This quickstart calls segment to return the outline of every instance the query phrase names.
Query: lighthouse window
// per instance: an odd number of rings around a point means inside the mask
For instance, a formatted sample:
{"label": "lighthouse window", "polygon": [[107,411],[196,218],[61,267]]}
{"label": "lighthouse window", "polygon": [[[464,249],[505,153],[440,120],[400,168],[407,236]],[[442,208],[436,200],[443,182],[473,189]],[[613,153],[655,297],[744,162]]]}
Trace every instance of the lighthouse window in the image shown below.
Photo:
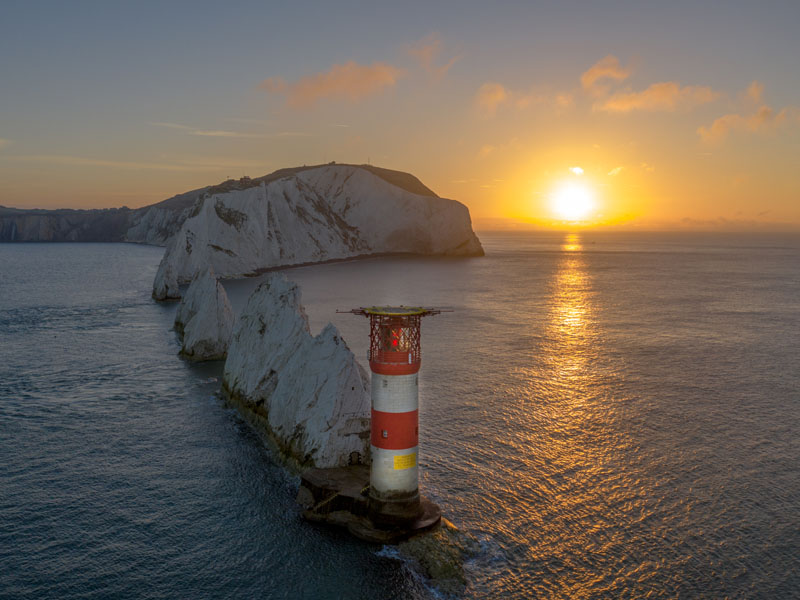
{"label": "lighthouse window", "polygon": [[408,331],[402,327],[386,327],[382,333],[382,342],[384,351],[395,352],[407,352],[409,349]]}
{"label": "lighthouse window", "polygon": [[388,438],[388,431],[384,429],[383,431],[382,429],[382,437],[384,438]]}

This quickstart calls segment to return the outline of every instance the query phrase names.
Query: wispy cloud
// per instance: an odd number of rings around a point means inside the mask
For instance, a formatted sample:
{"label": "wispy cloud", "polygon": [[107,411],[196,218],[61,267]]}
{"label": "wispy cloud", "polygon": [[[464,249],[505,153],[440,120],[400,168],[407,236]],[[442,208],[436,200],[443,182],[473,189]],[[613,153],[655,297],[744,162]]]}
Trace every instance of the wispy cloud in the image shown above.
{"label": "wispy cloud", "polygon": [[608,92],[609,87],[607,83],[603,83],[604,80],[622,81],[628,78],[632,71],[631,67],[622,67],[617,57],[613,55],[608,55],[596,63],[581,75],[581,84],[584,90],[595,96],[603,95]]}
{"label": "wispy cloud", "polygon": [[311,137],[314,135],[308,132],[288,131],[284,131],[282,132],[278,132],[272,135],[272,137]]}
{"label": "wispy cloud", "polygon": [[569,168],[569,171],[575,175],[580,176],[584,175],[584,169],[579,166],[574,166]]}
{"label": "wispy cloud", "polygon": [[262,134],[254,134],[231,131],[223,130],[196,130],[191,132],[192,135],[207,137],[236,138],[243,138],[247,139],[262,138],[267,137]]}
{"label": "wispy cloud", "polygon": [[3,138],[0,138],[0,150],[1,150],[11,144],[11,140]]}
{"label": "wispy cloud", "polygon": [[800,106],[787,106],[777,111],[763,102],[764,86],[761,82],[755,80],[750,83],[746,89],[738,94],[740,110],[726,114],[714,120],[710,126],[700,126],[697,131],[703,141],[709,143],[723,142],[731,132],[748,132],[754,134],[762,134],[772,132],[784,127],[792,125],[800,125]]}
{"label": "wispy cloud", "polygon": [[499,106],[509,101],[510,97],[510,93],[502,84],[494,82],[487,82],[480,87],[476,95],[475,101],[478,107],[486,113],[494,116]]}
{"label": "wispy cloud", "polygon": [[207,171],[209,166],[183,164],[129,161],[121,161],[66,155],[16,155],[8,158],[29,162],[40,162],[74,166],[103,167],[130,170],[185,171],[183,172]]}
{"label": "wispy cloud", "polygon": [[269,169],[269,164],[264,161],[232,158],[227,156],[204,156],[188,155],[175,156],[161,155],[165,163],[197,167],[201,167],[205,170],[226,168],[227,169],[261,169],[265,171]]}
{"label": "wispy cloud", "polygon": [[619,166],[612,169],[608,172],[608,176],[617,176],[622,172],[623,168],[622,166]]}
{"label": "wispy cloud", "polygon": [[560,113],[574,105],[574,97],[568,93],[553,93],[546,90],[542,91],[516,92],[497,82],[487,82],[480,87],[475,97],[475,104],[482,112],[489,116],[494,116],[499,108],[506,105],[522,110],[534,106],[550,106],[556,113]]}
{"label": "wispy cloud", "polygon": [[205,137],[236,138],[253,139],[267,137],[263,134],[258,134],[241,132],[224,130],[204,130],[180,124],[167,122],[149,122],[150,125],[182,131],[189,135]]}
{"label": "wispy cloud", "polygon": [[800,124],[800,107],[788,106],[777,112],[767,105],[762,105],[753,112],[749,114],[729,113],[718,118],[708,127],[700,126],[697,131],[703,141],[709,143],[720,142],[726,139],[731,132],[748,132],[756,134],[761,134],[774,131],[782,127],[794,124]]}
{"label": "wispy cloud", "polygon": [[676,81],[655,83],[641,91],[629,91],[616,93],[595,106],[596,109],[611,112],[629,112],[638,110],[647,111],[674,111],[680,109],[687,109],[713,101],[721,95],[707,86],[682,86]]}
{"label": "wispy cloud", "polygon": [[756,104],[761,104],[764,90],[764,86],[761,82],[754,80],[750,84],[743,94],[746,101]]}
{"label": "wispy cloud", "polygon": [[453,65],[460,60],[463,56],[459,54],[454,56],[444,63],[440,65],[436,65],[436,60],[441,53],[443,48],[441,37],[438,33],[433,33],[410,45],[407,50],[409,54],[415,58],[430,77],[437,81],[442,79]]}
{"label": "wispy cloud", "polygon": [[274,122],[267,120],[257,119],[237,117],[226,117],[225,120],[227,121],[248,124],[260,125],[265,126],[272,125]]}
{"label": "wispy cloud", "polygon": [[318,73],[290,83],[280,77],[273,77],[262,81],[259,87],[269,93],[285,96],[288,105],[299,109],[312,107],[319,101],[329,99],[337,99],[355,102],[393,86],[406,72],[385,62],[375,62],[370,65],[362,65],[352,61],[342,64],[333,65],[328,71]]}

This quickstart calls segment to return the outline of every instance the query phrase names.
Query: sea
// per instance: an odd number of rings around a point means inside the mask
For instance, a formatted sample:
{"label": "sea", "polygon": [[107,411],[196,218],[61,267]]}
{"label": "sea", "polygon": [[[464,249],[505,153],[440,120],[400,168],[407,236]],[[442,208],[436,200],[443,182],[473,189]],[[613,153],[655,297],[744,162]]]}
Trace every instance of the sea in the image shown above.
{"label": "sea", "polygon": [[[332,321],[362,364],[366,364],[368,324],[365,318],[335,311],[376,304],[423,305],[453,309],[423,320],[420,383],[420,486],[458,528],[476,542],[467,562],[464,598],[800,598],[800,234],[480,232],[485,258],[378,258],[288,269],[284,273],[299,284],[313,334]],[[364,544],[337,530],[304,522],[294,501],[300,480],[219,395],[222,364],[184,362],[172,325],[177,304],[151,301],[151,286],[163,249],[142,244],[0,244],[0,597],[4,599],[207,598],[443,598],[447,594],[393,548]],[[239,312],[260,278],[224,282],[234,307]]]}

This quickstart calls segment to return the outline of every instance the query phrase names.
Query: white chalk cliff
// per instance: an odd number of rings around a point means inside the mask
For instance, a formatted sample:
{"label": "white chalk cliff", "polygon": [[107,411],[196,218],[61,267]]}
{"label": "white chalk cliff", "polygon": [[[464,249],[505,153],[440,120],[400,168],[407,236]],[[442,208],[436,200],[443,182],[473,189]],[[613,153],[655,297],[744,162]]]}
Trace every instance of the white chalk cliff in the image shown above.
{"label": "white chalk cliff", "polygon": [[301,305],[299,289],[282,274],[273,274],[253,292],[235,327],[224,369],[223,389],[251,421],[264,430],[276,443],[283,453],[302,466],[331,467],[348,465],[354,452],[366,463],[369,456],[370,400],[369,378],[333,325],[328,324],[317,337],[311,335],[307,318]]}
{"label": "white chalk cliff", "polygon": [[162,260],[157,271],[152,292],[152,297],[156,300],[162,301],[171,300],[176,300],[181,298],[180,290],[176,274],[174,268],[171,264],[167,263]]}
{"label": "white chalk cliff", "polygon": [[383,253],[407,253],[437,255],[483,255],[483,250],[473,231],[467,207],[458,202],[437,197],[411,175],[367,166],[328,165],[302,170],[287,170],[287,175],[276,174],[265,180],[253,180],[252,187],[208,194],[199,201],[167,248],[154,283],[154,297],[159,298],[168,287],[164,280],[173,271],[179,283],[187,283],[198,272],[211,265],[220,277],[240,277],[270,268]]}
{"label": "white chalk cliff", "polygon": [[175,328],[182,337],[182,345],[181,354],[193,360],[220,360],[225,358],[232,334],[235,318],[231,305],[223,287],[210,268],[194,278],[176,312]]}

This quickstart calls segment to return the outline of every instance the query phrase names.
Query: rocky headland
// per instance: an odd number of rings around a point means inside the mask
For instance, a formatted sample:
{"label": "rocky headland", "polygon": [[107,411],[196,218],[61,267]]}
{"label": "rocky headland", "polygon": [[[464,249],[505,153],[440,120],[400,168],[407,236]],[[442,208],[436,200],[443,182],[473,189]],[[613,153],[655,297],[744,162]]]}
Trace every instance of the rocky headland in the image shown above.
{"label": "rocky headland", "polygon": [[206,194],[196,205],[167,248],[154,282],[154,297],[161,299],[171,273],[182,283],[187,283],[199,271],[210,265],[222,277],[241,277],[280,267],[383,254],[451,255],[474,256],[483,254],[482,246],[472,230],[468,208],[456,201],[439,198],[410,175],[397,173],[396,179],[382,177],[372,168],[348,165],[326,165],[301,170],[268,180],[252,180],[252,186]]}

